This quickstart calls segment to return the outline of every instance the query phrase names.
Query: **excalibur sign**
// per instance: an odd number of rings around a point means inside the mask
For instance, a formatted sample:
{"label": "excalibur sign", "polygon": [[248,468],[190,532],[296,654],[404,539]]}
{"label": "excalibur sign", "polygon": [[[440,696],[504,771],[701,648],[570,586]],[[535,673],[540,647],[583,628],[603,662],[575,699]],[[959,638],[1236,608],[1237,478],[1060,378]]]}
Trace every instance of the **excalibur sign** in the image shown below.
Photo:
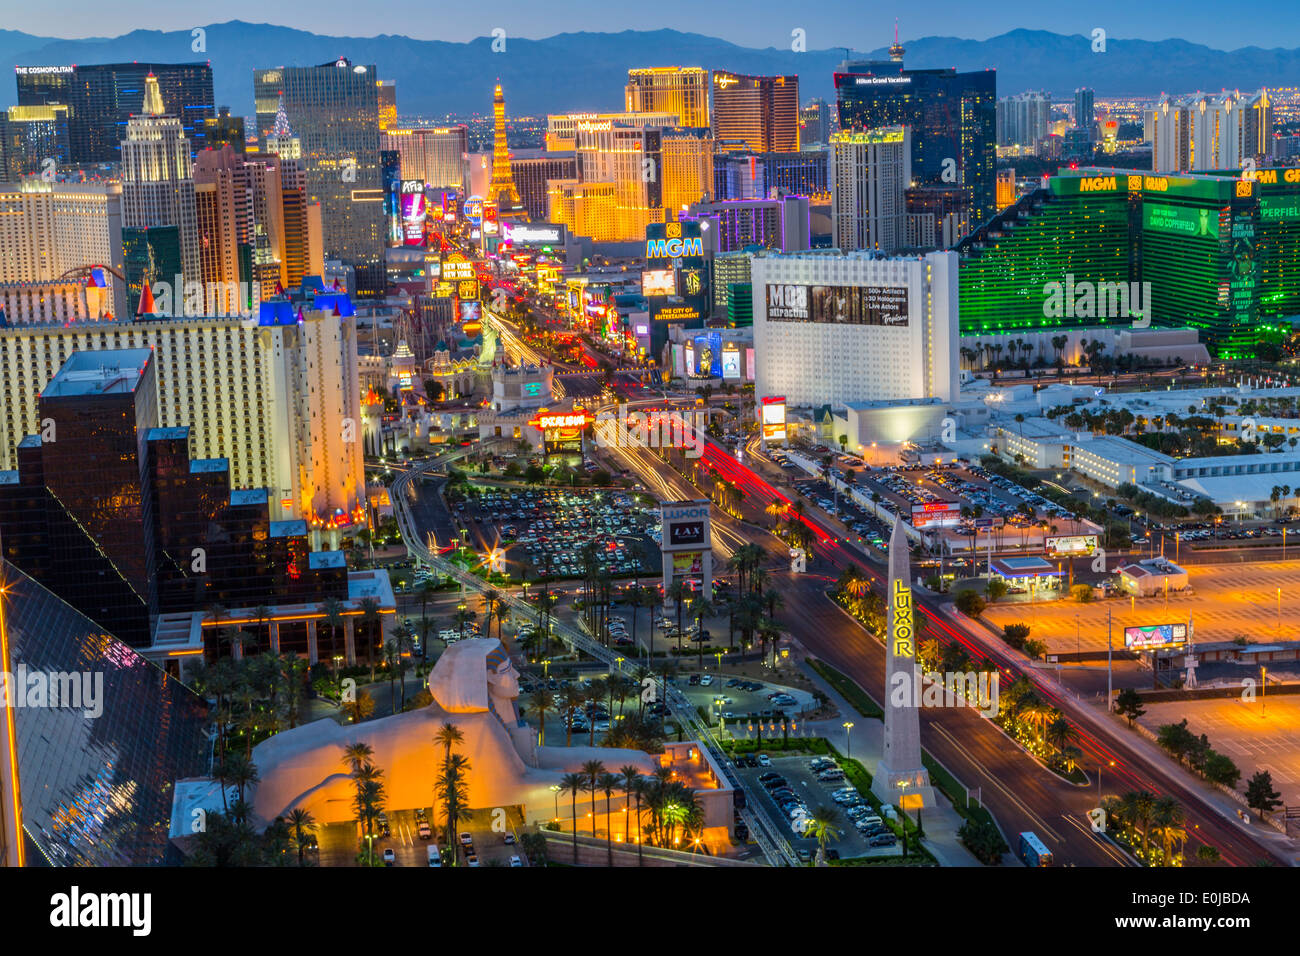
{"label": "excalibur sign", "polygon": [[895,695],[889,691],[901,683],[913,688],[917,683],[916,660],[917,633],[915,624],[913,595],[909,585],[910,565],[907,539],[900,520],[896,519],[888,547],[887,621],[886,642],[886,692],[883,754],[872,783],[873,792],[885,802],[909,810],[934,805],[935,799],[921,756],[919,725],[919,702],[914,695]]}

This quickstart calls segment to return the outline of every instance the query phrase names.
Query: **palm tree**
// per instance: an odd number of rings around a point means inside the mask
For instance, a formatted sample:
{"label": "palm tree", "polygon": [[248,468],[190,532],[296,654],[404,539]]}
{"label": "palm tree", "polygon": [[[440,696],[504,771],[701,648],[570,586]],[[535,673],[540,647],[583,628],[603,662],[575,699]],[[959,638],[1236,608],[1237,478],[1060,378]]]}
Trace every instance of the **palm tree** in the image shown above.
{"label": "palm tree", "polygon": [[464,736],[455,723],[443,722],[434,736],[433,741],[444,748],[444,764],[450,762],[453,747],[464,743]]}
{"label": "palm tree", "polygon": [[327,597],[316,609],[322,615],[321,622],[330,628],[330,646],[329,659],[332,663],[336,655],[338,629],[344,626],[344,620],[343,616],[344,606],[337,598]]}
{"label": "palm tree", "polygon": [[[435,796],[442,801],[446,820],[446,842],[449,847],[457,847],[458,843],[455,838],[459,817],[465,809],[469,799],[468,783],[466,776],[470,768],[469,760],[463,754],[453,754],[444,761],[443,768],[435,782]],[[458,850],[455,858],[459,862]]]}
{"label": "palm tree", "polygon": [[374,752],[372,747],[361,741],[348,746],[344,752],[344,761],[349,764],[353,773],[357,772],[363,764],[367,763]]}
{"label": "palm tree", "polygon": [[571,805],[573,840],[573,863],[577,865],[577,834],[578,824],[576,814],[576,801],[579,793],[585,792],[587,776],[577,773],[566,773],[560,783],[560,792],[571,794]]}
{"label": "palm tree", "polygon": [[[638,866],[643,865],[641,827],[641,802],[644,781],[637,767],[631,764],[622,766],[619,771],[623,778],[622,788],[625,794],[625,801],[630,802],[630,798],[634,796],[636,801],[636,823],[638,831],[637,847],[638,851]],[[625,826],[625,838],[629,837]]]}
{"label": "palm tree", "polygon": [[[704,631],[703,626],[704,618],[715,616],[717,609],[713,603],[707,600],[701,595],[692,599],[690,603],[691,616],[696,620],[697,630],[695,638],[699,645],[702,666],[704,642],[703,637]],[[680,648],[680,632],[679,634],[679,650]]]}
{"label": "palm tree", "polygon": [[224,762],[225,772],[225,779],[237,787],[241,804],[246,802],[246,788],[260,780],[256,765],[244,755],[237,752],[228,753]]}
{"label": "palm tree", "polygon": [[553,706],[551,695],[543,688],[539,688],[530,695],[528,705],[532,712],[537,715],[539,734],[539,745],[544,746],[545,742],[544,732],[545,728],[545,715]]}
{"label": "palm tree", "polygon": [[587,697],[580,687],[572,684],[564,690],[564,702],[563,706],[566,718],[566,747],[570,747],[572,743],[572,719],[575,711],[582,707]]}
{"label": "palm tree", "polygon": [[366,649],[366,654],[371,673],[371,683],[375,681],[374,660],[374,646],[373,629],[378,625],[380,618],[380,607],[375,599],[367,597],[362,599],[359,604],[361,612],[361,623],[367,626]]}
{"label": "palm tree", "polygon": [[597,836],[596,825],[596,808],[595,804],[596,794],[599,789],[599,781],[601,776],[606,773],[606,769],[602,761],[593,759],[584,762],[581,769],[585,779],[585,788],[591,795],[593,839]]}
{"label": "palm tree", "polygon": [[427,612],[427,604],[436,592],[437,586],[431,578],[423,581],[418,587],[416,592],[420,600],[421,612],[421,657],[422,663],[427,662],[427,631],[428,627]]}
{"label": "palm tree", "polygon": [[840,815],[835,808],[822,805],[815,808],[810,815],[810,825],[809,830],[818,840],[818,858],[825,860],[825,846],[828,841],[838,841],[843,834]]}
{"label": "palm tree", "polygon": [[604,792],[606,801],[607,853],[608,866],[613,866],[612,849],[611,800],[613,791],[620,787],[620,777],[611,773],[605,772],[600,774],[597,780],[597,787]]}
{"label": "palm tree", "polygon": [[675,579],[667,591],[668,596],[674,603],[676,607],[678,651],[681,652],[682,630],[682,618],[684,607],[687,597],[691,592],[685,581],[681,579]]}
{"label": "palm tree", "polygon": [[[485,617],[485,636],[491,636],[493,621],[502,605],[501,592],[494,588],[488,587],[480,594]],[[500,627],[498,620],[498,638]]]}
{"label": "palm tree", "polygon": [[1185,812],[1181,805],[1171,797],[1165,796],[1157,799],[1152,807],[1152,829],[1161,840],[1165,866],[1173,866],[1175,845],[1181,846],[1187,839],[1188,834],[1185,828]]}
{"label": "palm tree", "polygon": [[316,823],[311,813],[302,807],[295,807],[289,814],[288,822],[293,834],[293,842],[297,849],[298,863],[300,867],[304,866],[304,855],[305,843],[304,834],[315,832]]}

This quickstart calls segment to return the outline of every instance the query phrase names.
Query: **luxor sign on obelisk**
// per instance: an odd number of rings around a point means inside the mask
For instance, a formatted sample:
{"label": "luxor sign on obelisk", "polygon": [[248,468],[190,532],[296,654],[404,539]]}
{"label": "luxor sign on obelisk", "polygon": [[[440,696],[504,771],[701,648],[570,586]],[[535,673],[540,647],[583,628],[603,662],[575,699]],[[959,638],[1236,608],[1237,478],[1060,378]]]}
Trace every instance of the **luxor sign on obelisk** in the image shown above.
{"label": "luxor sign on obelisk", "polygon": [[[919,727],[919,701],[912,691],[917,685],[917,633],[910,575],[908,541],[900,519],[895,519],[888,550],[885,713],[883,754],[872,783],[873,792],[883,801],[910,810],[933,806],[935,801],[927,771],[922,763]],[[893,689],[905,686],[907,693],[895,693]]]}

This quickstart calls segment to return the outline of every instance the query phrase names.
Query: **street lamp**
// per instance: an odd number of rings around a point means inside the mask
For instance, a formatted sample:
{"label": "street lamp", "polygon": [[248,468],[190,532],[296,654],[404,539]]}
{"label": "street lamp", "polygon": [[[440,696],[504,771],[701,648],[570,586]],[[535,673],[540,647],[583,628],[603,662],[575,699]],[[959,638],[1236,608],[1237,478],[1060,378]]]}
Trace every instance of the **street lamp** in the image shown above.
{"label": "street lamp", "polygon": [[553,792],[555,803],[555,811],[553,821],[558,822],[558,796],[561,790],[560,785],[552,785],[549,789]]}
{"label": "street lamp", "polygon": [[845,745],[846,760],[851,758],[851,738],[850,733],[855,724],[851,721],[845,721],[842,725],[846,732]]}

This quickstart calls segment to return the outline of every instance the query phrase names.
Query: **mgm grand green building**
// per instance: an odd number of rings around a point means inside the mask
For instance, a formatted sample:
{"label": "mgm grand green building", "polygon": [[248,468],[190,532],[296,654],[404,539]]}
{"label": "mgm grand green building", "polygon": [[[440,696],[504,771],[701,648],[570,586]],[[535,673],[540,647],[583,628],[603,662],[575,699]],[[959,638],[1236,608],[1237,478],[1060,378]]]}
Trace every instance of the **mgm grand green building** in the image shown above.
{"label": "mgm grand green building", "polygon": [[1300,169],[1261,169],[1248,179],[1238,172],[1169,175],[1107,167],[1063,170],[960,242],[960,328],[963,336],[1105,327],[1196,328],[1210,352],[1220,358],[1249,358],[1258,342],[1278,339],[1300,312]]}

